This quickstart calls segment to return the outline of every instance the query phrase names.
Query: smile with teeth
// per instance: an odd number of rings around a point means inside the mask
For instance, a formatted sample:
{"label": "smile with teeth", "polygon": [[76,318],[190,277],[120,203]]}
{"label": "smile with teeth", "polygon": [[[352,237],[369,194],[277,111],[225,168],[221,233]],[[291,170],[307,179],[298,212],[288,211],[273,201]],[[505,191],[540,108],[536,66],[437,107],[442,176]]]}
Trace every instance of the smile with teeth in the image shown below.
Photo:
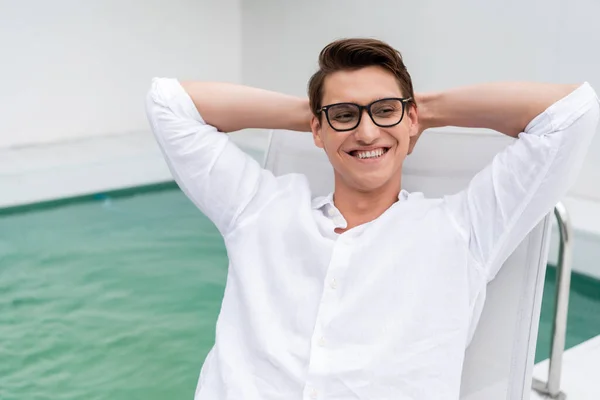
{"label": "smile with teeth", "polygon": [[374,150],[368,151],[360,151],[356,150],[349,153],[356,158],[362,159],[366,159],[377,158],[381,156],[387,152],[389,150],[386,148],[379,148]]}

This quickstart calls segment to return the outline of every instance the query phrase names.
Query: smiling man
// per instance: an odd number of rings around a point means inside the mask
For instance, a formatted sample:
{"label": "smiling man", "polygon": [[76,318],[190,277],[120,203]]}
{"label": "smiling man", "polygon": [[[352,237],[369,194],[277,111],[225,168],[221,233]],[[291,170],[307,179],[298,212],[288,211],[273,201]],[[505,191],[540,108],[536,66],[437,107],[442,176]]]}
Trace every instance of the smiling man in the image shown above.
{"label": "smiling man", "polygon": [[[196,393],[196,400],[351,399],[458,399],[465,350],[475,330],[485,299],[486,286],[521,240],[555,205],[574,181],[597,127],[599,115],[598,97],[590,86],[531,83],[506,83],[475,85],[438,93],[414,94],[409,74],[399,53],[383,42],[369,39],[346,39],[329,44],[320,54],[318,70],[310,80],[308,100],[233,84],[155,79],[147,99],[147,112],[154,132],[174,176],[184,193],[213,221],[224,238],[229,258],[227,285],[217,325],[215,344],[204,362]],[[401,189],[402,164],[424,129],[446,125],[490,128],[519,139],[496,157],[462,192],[438,200]],[[233,144],[225,133],[245,128],[273,128],[312,132],[315,144],[326,152],[335,172],[335,189],[329,196],[313,198],[306,177],[297,174],[275,177]]]}

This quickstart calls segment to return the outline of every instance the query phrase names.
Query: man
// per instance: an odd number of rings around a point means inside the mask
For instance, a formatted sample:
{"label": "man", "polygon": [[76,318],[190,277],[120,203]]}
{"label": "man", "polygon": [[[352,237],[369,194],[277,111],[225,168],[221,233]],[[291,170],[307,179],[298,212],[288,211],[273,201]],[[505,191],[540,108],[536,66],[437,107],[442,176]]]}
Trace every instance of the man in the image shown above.
{"label": "man", "polygon": [[[591,86],[530,83],[485,84],[429,94],[416,94],[400,54],[383,42],[367,39],[346,39],[329,44],[320,54],[318,71],[309,82],[309,100],[232,84],[155,79],[148,97],[148,114],[154,132],[177,182],[189,198],[215,223],[225,240],[229,258],[227,285],[216,329],[216,341],[203,366],[196,394],[198,400],[344,399],[458,399],[464,353],[474,331],[484,303],[486,286],[515,247],[564,195],[577,174],[597,126],[599,114],[598,100]],[[465,191],[440,199],[429,199],[401,190],[402,163],[424,129],[446,125],[491,128],[519,139],[473,179]],[[224,133],[245,128],[273,128],[312,132],[315,144],[325,151],[335,171],[335,191],[327,197],[312,198],[306,178],[297,174],[275,177],[237,148]]]}

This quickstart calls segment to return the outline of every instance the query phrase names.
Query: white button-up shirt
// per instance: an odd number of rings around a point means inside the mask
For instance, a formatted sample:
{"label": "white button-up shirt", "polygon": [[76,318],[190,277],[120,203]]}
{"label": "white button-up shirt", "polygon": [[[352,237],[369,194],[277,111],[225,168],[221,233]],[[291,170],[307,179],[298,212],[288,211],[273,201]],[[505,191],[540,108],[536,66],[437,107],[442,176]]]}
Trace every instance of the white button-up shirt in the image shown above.
{"label": "white button-up shirt", "polygon": [[179,186],[203,213],[212,220],[223,236],[229,257],[227,284],[217,324],[215,344],[204,362],[196,392],[196,400],[289,400],[312,399],[343,400],[458,399],[464,355],[481,313],[487,284],[527,233],[552,209],[576,177],[597,126],[599,115],[598,98],[587,83],[537,116],[513,144],[501,153],[458,194],[431,200],[418,193],[401,192],[398,201],[376,219],[337,235],[335,227],[346,228],[346,221],[332,201],[332,195],[313,199],[306,177],[296,174],[275,177],[233,144],[227,135],[205,123],[187,93],[175,79],[154,79],[147,100],[147,111],[152,129]]}

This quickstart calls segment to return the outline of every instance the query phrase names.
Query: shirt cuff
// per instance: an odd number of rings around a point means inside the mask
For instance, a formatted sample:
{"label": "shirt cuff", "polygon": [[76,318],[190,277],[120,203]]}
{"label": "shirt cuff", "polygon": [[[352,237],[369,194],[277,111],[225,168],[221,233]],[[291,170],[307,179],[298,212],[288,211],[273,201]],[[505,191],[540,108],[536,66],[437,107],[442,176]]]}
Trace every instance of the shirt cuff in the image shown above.
{"label": "shirt cuff", "polygon": [[150,95],[155,103],[171,109],[174,114],[178,116],[193,119],[205,124],[204,120],[200,114],[188,93],[183,88],[178,80],[173,78],[161,78],[157,77],[152,80]]}

